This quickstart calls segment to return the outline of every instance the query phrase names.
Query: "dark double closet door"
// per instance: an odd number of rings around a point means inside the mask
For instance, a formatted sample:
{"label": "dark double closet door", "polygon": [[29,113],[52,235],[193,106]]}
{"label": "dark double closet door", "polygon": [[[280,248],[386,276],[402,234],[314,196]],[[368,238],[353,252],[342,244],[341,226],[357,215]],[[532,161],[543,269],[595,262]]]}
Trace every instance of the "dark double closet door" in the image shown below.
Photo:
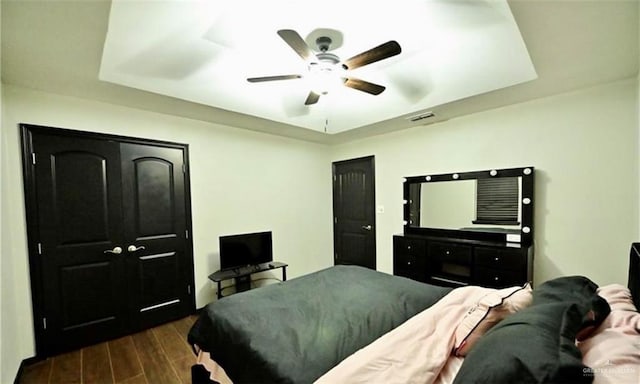
{"label": "dark double closet door", "polygon": [[186,145],[155,142],[26,125],[22,125],[25,184],[32,288],[37,355],[44,356],[124,335],[193,313],[195,307],[193,289],[193,261],[190,237],[190,220]]}

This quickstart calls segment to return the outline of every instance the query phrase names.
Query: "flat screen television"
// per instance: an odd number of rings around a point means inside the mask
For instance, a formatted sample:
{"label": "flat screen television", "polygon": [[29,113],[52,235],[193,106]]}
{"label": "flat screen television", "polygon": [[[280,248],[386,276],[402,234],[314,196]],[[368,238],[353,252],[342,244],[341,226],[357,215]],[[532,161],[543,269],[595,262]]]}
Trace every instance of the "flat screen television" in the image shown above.
{"label": "flat screen television", "polygon": [[220,268],[223,270],[237,268],[269,262],[273,261],[272,250],[272,232],[267,232],[251,233],[223,236],[219,237],[220,255]]}

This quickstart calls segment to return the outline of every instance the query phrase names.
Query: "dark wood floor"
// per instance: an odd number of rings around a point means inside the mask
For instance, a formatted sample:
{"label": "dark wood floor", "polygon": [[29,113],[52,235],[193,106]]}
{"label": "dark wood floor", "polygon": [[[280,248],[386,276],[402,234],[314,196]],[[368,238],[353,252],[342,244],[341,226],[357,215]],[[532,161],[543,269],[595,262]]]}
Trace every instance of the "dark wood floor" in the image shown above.
{"label": "dark wood floor", "polygon": [[19,381],[22,384],[95,384],[99,383],[154,384],[191,383],[190,368],[195,362],[195,356],[186,340],[187,333],[197,316],[191,316],[186,318],[132,335],[49,358],[43,361],[25,367]]}

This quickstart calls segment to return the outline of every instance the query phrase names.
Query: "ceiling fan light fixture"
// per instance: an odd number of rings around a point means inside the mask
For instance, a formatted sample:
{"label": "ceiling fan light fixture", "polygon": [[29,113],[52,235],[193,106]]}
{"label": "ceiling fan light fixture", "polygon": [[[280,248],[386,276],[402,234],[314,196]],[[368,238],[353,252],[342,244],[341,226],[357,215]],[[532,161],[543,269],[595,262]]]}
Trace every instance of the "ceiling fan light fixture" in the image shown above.
{"label": "ceiling fan light fixture", "polygon": [[323,55],[332,56],[330,60],[324,59],[319,53],[318,57],[320,61],[312,63],[308,66],[308,73],[307,77],[310,89],[314,92],[321,95],[325,95],[343,85],[344,70],[337,64],[339,60],[336,55],[326,54]]}

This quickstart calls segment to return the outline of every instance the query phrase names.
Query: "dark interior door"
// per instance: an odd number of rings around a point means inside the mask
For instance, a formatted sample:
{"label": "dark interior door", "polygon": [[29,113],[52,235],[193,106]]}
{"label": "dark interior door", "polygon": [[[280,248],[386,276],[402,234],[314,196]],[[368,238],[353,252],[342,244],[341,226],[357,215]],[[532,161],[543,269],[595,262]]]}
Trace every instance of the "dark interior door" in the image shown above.
{"label": "dark interior door", "polygon": [[192,304],[190,299],[192,266],[190,261],[187,236],[185,197],[185,166],[183,150],[179,149],[126,143],[121,145],[125,242],[129,280],[138,283],[131,286],[129,299],[133,319],[137,328],[145,328],[189,314]]}
{"label": "dark interior door", "polygon": [[25,126],[23,130],[25,177],[36,344],[38,355],[48,355],[113,338],[190,314],[195,310],[193,287],[193,262],[189,234],[190,224],[186,150],[184,146],[107,136],[40,127]]}
{"label": "dark interior door", "polygon": [[39,235],[38,250],[42,274],[43,310],[42,327],[46,333],[48,350],[55,351],[73,348],[122,333],[127,323],[127,307],[122,298],[126,296],[125,287],[122,221],[119,149],[117,143],[97,140],[76,138],[72,140],[54,135],[36,135],[33,139],[35,154],[35,164]]}
{"label": "dark interior door", "polygon": [[374,269],[376,268],[375,225],[375,205],[374,156],[337,162],[333,162],[333,192],[334,226],[334,263],[358,265]]}

